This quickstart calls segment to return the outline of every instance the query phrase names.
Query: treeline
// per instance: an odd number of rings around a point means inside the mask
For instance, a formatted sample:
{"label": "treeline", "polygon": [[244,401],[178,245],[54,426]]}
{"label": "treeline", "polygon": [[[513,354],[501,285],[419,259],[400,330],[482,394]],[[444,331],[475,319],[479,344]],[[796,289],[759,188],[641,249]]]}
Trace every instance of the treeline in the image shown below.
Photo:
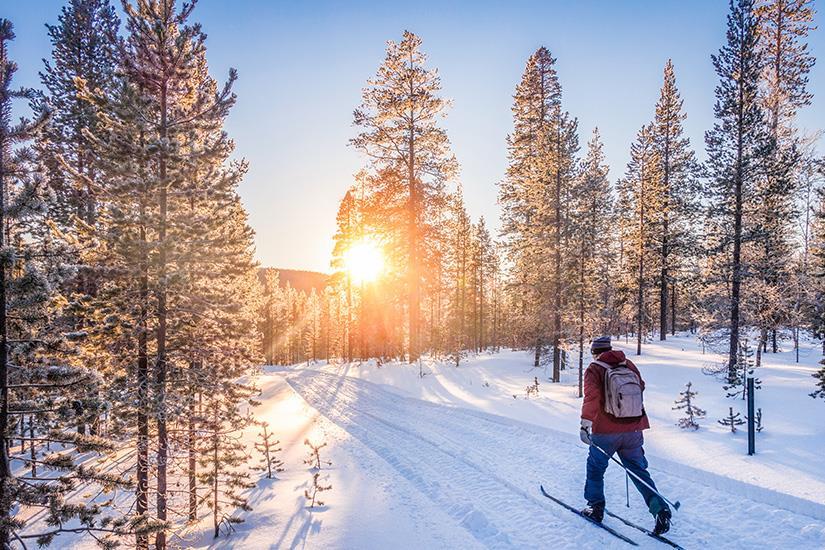
{"label": "treeline", "polygon": [[[564,109],[562,89],[553,56],[543,46],[530,56],[514,93],[512,133],[507,137],[509,165],[499,188],[503,230],[496,241],[482,224],[470,222],[463,205],[456,160],[441,121],[447,109],[436,70],[428,66],[420,38],[407,31],[400,42],[388,42],[385,59],[364,90],[362,104],[353,112],[358,134],[350,141],[367,162],[340,204],[333,266],[339,283],[334,287],[356,311],[337,341],[345,343],[338,353],[346,358],[387,354],[414,362],[424,353],[460,357],[462,352],[503,345],[535,350],[535,363],[550,362],[557,382],[572,349],[582,350],[593,334],[634,334],[638,354],[650,337],[663,340],[678,330],[692,330],[727,354],[724,370],[728,383],[739,383],[749,349],[755,348],[757,367],[764,352],[777,352],[786,334],[798,350],[801,331],[824,336],[825,256],[823,161],[814,148],[820,133],[805,134],[797,128],[796,113],[814,99],[806,86],[814,61],[806,40],[815,23],[810,0],[732,0],[727,21],[726,41],[711,59],[719,80],[715,92],[715,124],[705,135],[706,162],[700,163],[682,125],[687,117],[672,61],[666,62],[659,98],[631,144],[628,167],[616,183],[610,181],[598,129],[594,129],[584,152],[580,146],[578,120]],[[378,240],[390,265],[377,282],[354,290],[341,259],[352,242],[366,238]],[[354,330],[357,342],[363,332],[372,349],[349,343]]]}
{"label": "treeline", "polygon": [[[204,32],[192,18],[193,4],[148,0],[124,3],[123,25],[108,0],[71,0],[47,31],[53,50],[40,71],[41,90],[16,89],[12,82],[16,68],[9,55],[15,32],[9,20],[0,20],[0,393],[0,544],[50,544],[60,533],[88,532],[105,547],[130,538],[138,548],[165,548],[180,519],[196,520],[208,507],[216,532],[235,521],[234,511],[246,505],[239,491],[247,483],[238,469],[248,456],[235,437],[252,420],[246,411],[256,389],[238,381],[260,362],[260,336],[257,328],[260,300],[251,232],[236,190],[247,164],[229,159],[235,145],[224,130],[224,121],[235,102],[233,70],[223,84],[209,77]],[[12,124],[13,101],[21,111],[28,105],[34,115]],[[100,495],[96,500],[71,498],[77,492]],[[130,492],[112,492],[117,485],[130,488]],[[26,528],[25,519],[37,520],[35,527]]]}

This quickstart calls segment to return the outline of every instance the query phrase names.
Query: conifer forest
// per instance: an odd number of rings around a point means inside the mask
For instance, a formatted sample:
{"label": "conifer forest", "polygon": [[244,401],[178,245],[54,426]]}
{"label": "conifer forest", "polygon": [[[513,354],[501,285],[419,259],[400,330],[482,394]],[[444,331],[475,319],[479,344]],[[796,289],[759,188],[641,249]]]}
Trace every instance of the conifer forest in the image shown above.
{"label": "conifer forest", "polygon": [[[707,32],[655,42],[657,66],[631,58],[627,70],[656,76],[613,84],[605,80],[593,98],[623,93],[648,98],[644,113],[580,109],[581,78],[589,61],[571,35],[522,29],[527,39],[485,61],[463,42],[470,33],[493,32],[497,12],[528,15],[542,3],[433,5],[400,27],[379,2],[317,3],[199,0],[5,0],[0,7],[0,550],[44,548],[366,548],[754,548],[825,548],[825,122],[822,118],[825,80],[816,56],[825,44],[821,6],[814,0],[730,0],[696,3],[696,13],[713,12]],[[280,129],[291,123],[240,110],[246,102],[278,102],[260,75],[231,68],[258,52],[218,48],[207,33],[220,31],[241,41],[247,15],[281,17],[292,36],[329,29],[329,48],[367,59],[354,87],[335,81],[335,62],[294,50],[272,53],[260,68],[306,104],[281,106],[312,133],[346,135],[332,151],[312,150],[312,164],[324,165],[345,154],[357,164],[311,191],[298,173],[255,173],[257,159],[308,137]],[[583,520],[598,430],[585,423],[591,391],[609,391],[609,377],[590,378],[606,337],[636,370],[644,398],[646,463],[674,514],[666,535],[642,482],[612,463],[605,475],[606,518]],[[588,17],[622,11],[667,19],[671,36],[681,34],[677,2],[549,2],[540,9]],[[484,72],[486,63],[507,63],[510,73],[487,75],[507,89],[495,113],[480,110],[462,77],[440,68],[440,56]],[[483,149],[470,147],[452,112],[503,121],[500,134],[471,136]],[[481,181],[465,176],[464,164],[495,151],[501,160]],[[326,232],[317,264],[301,266],[310,238],[309,225]],[[259,220],[287,218],[291,209],[305,212],[302,223],[274,233]],[[308,113],[339,97],[348,98],[338,120]],[[256,185],[290,192],[291,202],[266,203]],[[700,49],[703,66],[680,65],[684,48]],[[296,65],[326,81],[286,78]],[[352,9],[356,25],[335,18]]]}

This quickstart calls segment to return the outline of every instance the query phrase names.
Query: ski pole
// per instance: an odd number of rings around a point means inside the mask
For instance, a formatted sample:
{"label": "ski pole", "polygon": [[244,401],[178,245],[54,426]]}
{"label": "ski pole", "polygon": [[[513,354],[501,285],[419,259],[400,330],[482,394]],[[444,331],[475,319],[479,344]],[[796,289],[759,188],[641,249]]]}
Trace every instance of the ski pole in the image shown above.
{"label": "ski pole", "polygon": [[630,509],[629,496],[629,477],[627,471],[626,472],[626,507]]}
{"label": "ski pole", "polygon": [[646,487],[661,498],[676,510],[679,510],[681,504],[678,500],[674,503],[669,500],[653,487],[642,479],[636,474],[627,468],[627,467],[614,457],[610,455],[600,447],[594,443],[593,443],[591,438],[590,444],[601,452],[611,460],[618,464],[620,466],[629,474]]}

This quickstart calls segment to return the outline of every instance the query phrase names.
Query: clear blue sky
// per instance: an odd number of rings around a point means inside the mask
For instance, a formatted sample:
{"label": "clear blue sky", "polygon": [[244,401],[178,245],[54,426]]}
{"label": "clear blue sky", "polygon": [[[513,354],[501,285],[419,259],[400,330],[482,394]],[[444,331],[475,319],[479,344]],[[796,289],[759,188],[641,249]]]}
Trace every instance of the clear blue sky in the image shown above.
{"label": "clear blue sky", "polygon": [[[498,227],[497,187],[506,166],[505,136],[511,129],[511,96],[529,55],[542,44],[557,58],[566,109],[579,119],[580,139],[584,146],[594,125],[601,129],[613,181],[623,173],[630,144],[640,126],[652,118],[665,62],[672,57],[688,116],[685,128],[702,159],[704,131],[711,126],[715,77],[709,58],[724,41],[726,0],[662,1],[420,1],[416,2],[200,0],[194,14],[208,35],[208,56],[212,73],[221,81],[231,66],[239,69],[238,102],[228,122],[228,131],[236,142],[238,155],[250,160],[250,171],[240,190],[256,234],[258,257],[264,265],[327,271],[337,204],[363,161],[346,143],[353,134],[352,111],[359,104],[361,88],[382,61],[386,39],[398,40],[406,28],[421,36],[432,65],[441,71],[444,96],[455,100],[445,124],[462,169],[461,176],[470,213]],[[10,52],[20,66],[17,85],[39,85],[37,74],[50,50],[44,24],[56,22],[61,0],[5,0],[1,14],[15,23],[17,38]],[[800,125],[809,129],[825,128],[825,39],[821,28],[809,40],[814,54],[824,56],[811,75],[814,105],[800,114]]]}

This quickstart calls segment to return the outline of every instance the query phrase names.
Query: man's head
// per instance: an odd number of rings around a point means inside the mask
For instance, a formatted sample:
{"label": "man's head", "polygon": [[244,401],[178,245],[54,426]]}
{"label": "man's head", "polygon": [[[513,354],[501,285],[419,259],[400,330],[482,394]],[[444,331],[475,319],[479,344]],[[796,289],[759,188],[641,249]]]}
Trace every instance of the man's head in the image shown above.
{"label": "man's head", "polygon": [[610,336],[601,336],[592,340],[591,345],[591,352],[594,356],[598,356],[600,353],[613,350],[612,349]]}

